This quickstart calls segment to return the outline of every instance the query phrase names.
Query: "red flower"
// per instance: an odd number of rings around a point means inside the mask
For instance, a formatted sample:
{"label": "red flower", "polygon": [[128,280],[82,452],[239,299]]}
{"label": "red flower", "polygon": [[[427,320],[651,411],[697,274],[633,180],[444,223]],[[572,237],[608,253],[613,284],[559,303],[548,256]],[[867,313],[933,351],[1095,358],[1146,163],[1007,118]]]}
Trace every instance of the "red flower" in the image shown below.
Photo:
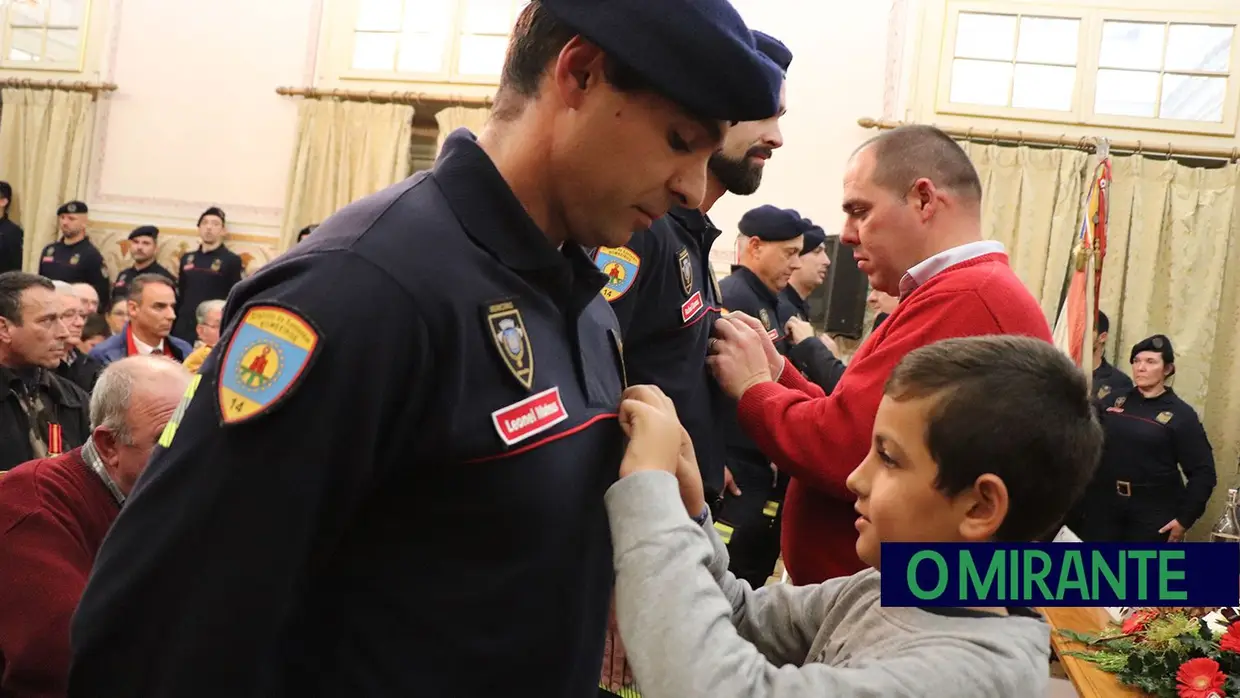
{"label": "red flower", "polygon": [[1222,688],[1227,678],[1216,661],[1206,658],[1195,658],[1182,663],[1176,675],[1178,694],[1180,698],[1212,698],[1211,693],[1221,698],[1223,695]]}
{"label": "red flower", "polygon": [[1144,630],[1148,623],[1158,617],[1158,611],[1150,609],[1135,612],[1124,621],[1121,627],[1121,632],[1125,635],[1129,635]]}
{"label": "red flower", "polygon": [[1240,653],[1240,619],[1229,625],[1227,630],[1220,639],[1220,647],[1223,651],[1235,653]]}

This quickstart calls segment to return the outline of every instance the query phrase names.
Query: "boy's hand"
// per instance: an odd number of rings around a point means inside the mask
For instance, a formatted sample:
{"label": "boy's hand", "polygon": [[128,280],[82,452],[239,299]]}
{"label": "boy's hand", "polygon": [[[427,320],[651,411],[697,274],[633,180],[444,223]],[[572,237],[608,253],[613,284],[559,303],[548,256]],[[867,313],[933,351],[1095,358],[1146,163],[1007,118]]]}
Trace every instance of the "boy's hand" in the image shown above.
{"label": "boy's hand", "polygon": [[629,441],[620,466],[620,478],[645,470],[661,470],[676,474],[680,468],[683,429],[678,420],[673,402],[656,386],[640,385],[628,388],[622,396],[619,412],[619,423]]}
{"label": "boy's hand", "polygon": [[701,515],[706,506],[704,490],[699,467],[691,439],[688,433],[682,426],[680,452],[676,473],[682,501],[688,514],[695,518]]}

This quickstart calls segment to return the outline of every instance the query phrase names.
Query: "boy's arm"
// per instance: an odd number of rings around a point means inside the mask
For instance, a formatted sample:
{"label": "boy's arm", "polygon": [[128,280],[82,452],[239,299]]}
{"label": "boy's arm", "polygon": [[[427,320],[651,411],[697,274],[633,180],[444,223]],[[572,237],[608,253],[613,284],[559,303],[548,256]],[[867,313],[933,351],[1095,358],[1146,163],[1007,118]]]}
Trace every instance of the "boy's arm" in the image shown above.
{"label": "boy's arm", "polygon": [[687,689],[705,677],[728,676],[733,667],[752,664],[756,667],[803,663],[821,626],[825,610],[843,580],[816,586],[798,587],[782,584],[756,591],[727,571],[727,551],[709,523],[700,528],[687,516],[674,475],[651,471],[625,477],[610,488],[605,498],[612,529],[616,570],[616,610],[623,639],[643,696],[723,695],[711,691]]}

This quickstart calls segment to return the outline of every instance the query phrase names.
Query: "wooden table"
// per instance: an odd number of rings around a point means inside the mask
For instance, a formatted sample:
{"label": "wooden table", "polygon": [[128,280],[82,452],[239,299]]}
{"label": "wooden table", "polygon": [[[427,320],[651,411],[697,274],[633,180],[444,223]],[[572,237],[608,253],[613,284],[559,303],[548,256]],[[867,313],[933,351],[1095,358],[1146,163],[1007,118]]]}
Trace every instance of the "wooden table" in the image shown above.
{"label": "wooden table", "polygon": [[1109,624],[1110,617],[1103,608],[1054,607],[1038,609],[1050,625],[1052,647],[1081,698],[1149,698],[1149,694],[1119,682],[1116,677],[1081,659],[1064,655],[1068,651],[1085,649],[1079,644],[1058,634],[1058,630],[1069,630],[1084,634],[1098,633]]}

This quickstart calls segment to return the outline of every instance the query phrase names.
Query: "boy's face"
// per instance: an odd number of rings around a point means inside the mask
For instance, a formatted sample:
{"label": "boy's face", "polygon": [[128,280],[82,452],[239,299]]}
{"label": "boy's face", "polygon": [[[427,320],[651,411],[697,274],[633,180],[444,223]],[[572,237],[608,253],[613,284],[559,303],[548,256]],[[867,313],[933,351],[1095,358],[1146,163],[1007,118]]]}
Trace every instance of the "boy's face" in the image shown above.
{"label": "boy's face", "polygon": [[983,541],[991,538],[1006,514],[1006,491],[999,479],[992,475],[981,476],[975,485],[950,498],[935,486],[938,468],[926,444],[930,414],[937,397],[897,401],[885,395],[877,411],[871,449],[866,458],[847,478],[847,487],[858,496],[855,507],[859,514],[856,524],[859,534],[856,549],[861,561],[881,570],[880,547],[881,542],[956,542]]}

